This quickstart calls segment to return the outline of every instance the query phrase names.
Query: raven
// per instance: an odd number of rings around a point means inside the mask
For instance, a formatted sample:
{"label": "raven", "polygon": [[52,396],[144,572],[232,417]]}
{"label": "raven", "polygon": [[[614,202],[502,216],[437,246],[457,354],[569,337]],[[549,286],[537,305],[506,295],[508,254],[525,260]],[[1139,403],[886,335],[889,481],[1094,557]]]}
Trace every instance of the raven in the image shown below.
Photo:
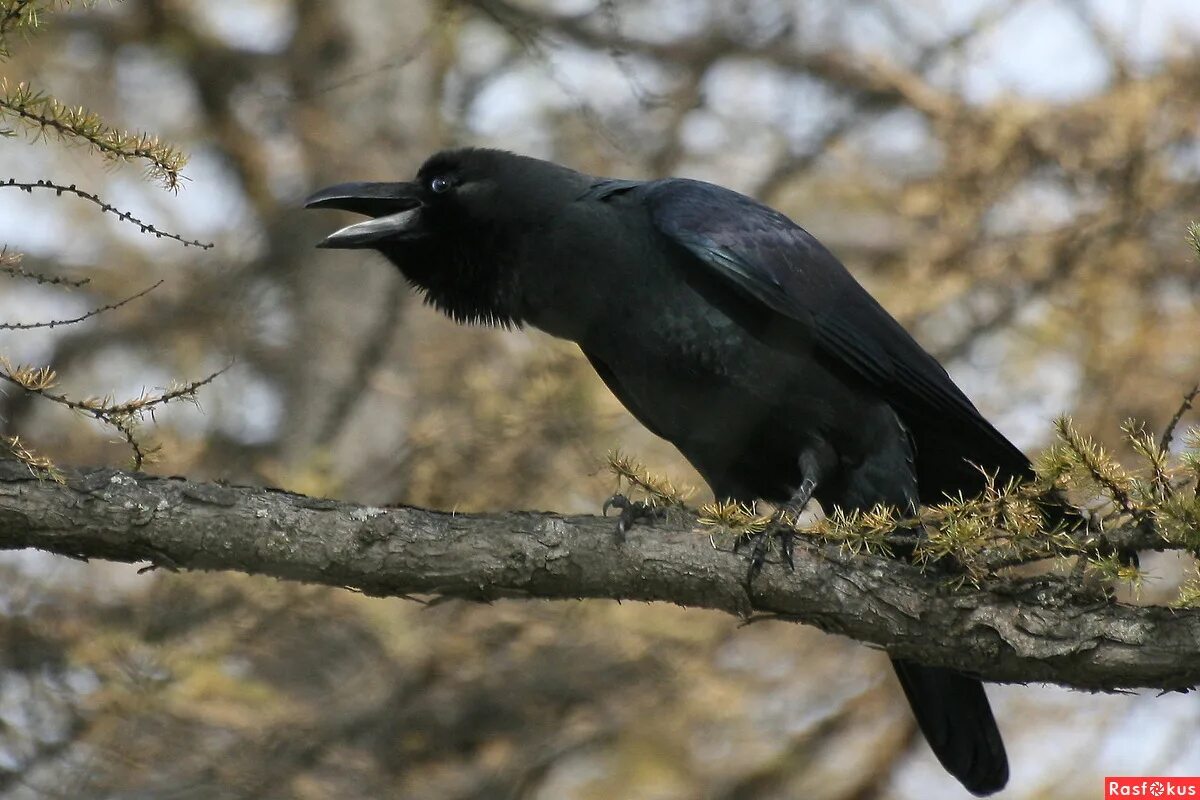
{"label": "raven", "polygon": [[[390,260],[427,301],[459,322],[517,327],[527,324],[576,343],[612,392],[644,426],[675,445],[703,476],[717,497],[802,507],[810,499],[848,511],[884,504],[909,509],[959,493],[977,495],[985,485],[982,467],[1002,481],[1031,475],[1030,461],[980,414],[938,363],[871,297],[827,248],[783,214],[731,190],[691,179],[636,181],[593,177],[547,161],[489,149],[458,149],[432,155],[411,182],[340,184],[313,194],[305,207],[349,210],[372,218],[332,232],[319,247],[377,250]],[[977,679],[949,669],[892,660],[921,731],[944,767],[975,795],[997,792],[1008,780],[1007,756],[982,685]]]}

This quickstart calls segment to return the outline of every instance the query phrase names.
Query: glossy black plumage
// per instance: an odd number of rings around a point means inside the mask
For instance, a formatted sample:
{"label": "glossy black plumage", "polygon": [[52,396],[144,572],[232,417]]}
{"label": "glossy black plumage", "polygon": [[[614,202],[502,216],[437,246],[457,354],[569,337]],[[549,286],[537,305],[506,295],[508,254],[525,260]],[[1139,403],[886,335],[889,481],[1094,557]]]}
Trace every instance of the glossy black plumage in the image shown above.
{"label": "glossy black plumage", "polygon": [[[691,181],[671,180],[648,185],[645,196],[656,226],[755,300],[813,332],[813,357],[865,381],[871,391],[886,399],[908,428],[916,444],[918,496],[925,503],[940,502],[947,494],[979,492],[982,477],[975,464],[999,471],[1002,477],[1028,475],[1029,460],[987,421],[948,376],[944,369],[865,291],[833,255],[810,234],[783,215],[741,195],[713,185]],[[786,339],[775,343],[787,348]]]}
{"label": "glossy black plumage", "polygon": [[[781,214],[737,193],[710,184],[678,179],[643,182],[594,178],[551,163],[491,150],[462,150],[434,155],[411,184],[334,186],[310,198],[309,206],[350,209],[376,218],[335,232],[323,244],[330,247],[373,247],[388,257],[431,303],[460,321],[533,326],[576,342],[616,397],[650,430],[674,443],[721,497],[788,503],[806,482],[825,508],[865,509],[879,502],[905,507],[983,488],[982,466],[1002,479],[1028,475],[1028,460],[984,419],[943,370],[815,238]],[[896,661],[896,671],[922,730],[943,765],[974,793],[996,792],[1008,779],[1007,757],[980,682],[949,670]]]}

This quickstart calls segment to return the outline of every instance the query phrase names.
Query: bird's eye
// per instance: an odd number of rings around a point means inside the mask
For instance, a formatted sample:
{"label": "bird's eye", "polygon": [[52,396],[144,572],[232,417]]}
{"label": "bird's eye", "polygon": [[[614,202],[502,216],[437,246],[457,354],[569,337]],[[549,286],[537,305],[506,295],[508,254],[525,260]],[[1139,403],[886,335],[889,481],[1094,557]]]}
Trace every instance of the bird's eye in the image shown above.
{"label": "bird's eye", "polygon": [[452,184],[449,178],[441,176],[433,178],[430,182],[430,189],[435,193],[443,193],[450,189]]}

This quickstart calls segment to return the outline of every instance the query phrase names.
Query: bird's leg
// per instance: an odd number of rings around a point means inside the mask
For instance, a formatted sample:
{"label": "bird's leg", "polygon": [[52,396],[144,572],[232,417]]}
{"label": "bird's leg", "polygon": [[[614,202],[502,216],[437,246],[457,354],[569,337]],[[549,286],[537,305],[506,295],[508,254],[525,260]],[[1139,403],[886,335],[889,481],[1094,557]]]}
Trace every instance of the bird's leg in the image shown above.
{"label": "bird's leg", "polygon": [[763,568],[772,538],[778,539],[783,559],[790,569],[794,570],[794,546],[795,536],[794,523],[812,498],[821,470],[819,461],[813,451],[805,451],[798,460],[803,477],[799,486],[782,506],[777,511],[770,527],[757,533],[740,535],[734,546],[735,552],[747,544],[752,544],[747,584],[751,583]]}
{"label": "bird's leg", "polygon": [[733,549],[734,553],[738,553],[743,546],[751,545],[750,558],[750,566],[746,581],[748,585],[761,572],[769,546],[769,534],[767,530],[755,532],[744,532],[738,535],[734,542]]}
{"label": "bird's leg", "polygon": [[817,486],[816,481],[806,473],[806,477],[802,481],[800,486],[789,499],[776,513],[776,524],[779,529],[777,533],[784,559],[790,569],[794,570],[794,555],[795,523],[810,501]]}
{"label": "bird's leg", "polygon": [[605,500],[602,509],[603,516],[607,516],[610,508],[616,508],[620,510],[615,531],[615,537],[618,543],[624,542],[627,531],[635,524],[640,521],[650,519],[656,519],[662,515],[662,509],[650,505],[642,501],[632,501],[623,494],[617,493]]}

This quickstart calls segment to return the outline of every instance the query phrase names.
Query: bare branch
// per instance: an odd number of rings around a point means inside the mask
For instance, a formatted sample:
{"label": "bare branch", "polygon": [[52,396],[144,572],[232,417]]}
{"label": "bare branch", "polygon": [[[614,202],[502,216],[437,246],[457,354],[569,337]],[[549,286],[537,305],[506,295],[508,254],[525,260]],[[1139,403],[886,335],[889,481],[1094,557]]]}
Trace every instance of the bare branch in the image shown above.
{"label": "bare branch", "polygon": [[1196,398],[1200,393],[1200,381],[1184,394],[1180,405],[1166,426],[1159,442],[1158,449],[1164,453],[1168,452],[1177,428],[1183,417],[1191,408]]}
{"label": "bare branch", "polygon": [[22,254],[18,252],[10,252],[6,246],[0,246],[0,273],[11,277],[32,280],[38,284],[59,285],[71,288],[80,288],[90,283],[91,278],[73,279],[57,276],[51,276],[27,270],[22,267]]}
{"label": "bare branch", "polygon": [[186,240],[180,235],[161,230],[153,225],[144,222],[131,214],[103,201],[99,196],[79,189],[73,184],[66,186],[47,180],[40,180],[31,183],[27,182],[23,183],[10,178],[7,182],[0,181],[0,188],[9,187],[19,189],[31,194],[36,189],[52,190],[59,196],[68,193],[87,200],[100,207],[101,211],[116,216],[119,220],[131,223],[139,227],[142,233],[151,234],[158,238],[170,239],[181,243],[186,247],[191,246],[206,250],[214,247],[214,243],[204,243],[197,240]]}
{"label": "bare branch", "polygon": [[611,519],[524,512],[466,515],[409,508],[370,508],[267,489],[201,483],[109,470],[66,471],[64,485],[34,479],[24,464],[0,460],[0,549],[37,548],[70,556],[137,562],[178,569],[230,570],[359,589],[377,596],[429,594],[483,601],[511,598],[575,599],[596,598],[668,602],[743,615],[759,614],[804,622],[884,648],[896,656],[964,670],[995,681],[1043,681],[1092,690],[1146,687],[1180,691],[1200,683],[1200,610],[1128,606],[1071,593],[1050,579],[1000,582],[980,588],[947,589],[946,583],[907,563],[799,542],[793,572],[770,564],[747,594],[744,559],[710,545],[691,517],[633,529],[624,545],[614,541]]}
{"label": "bare branch", "polygon": [[148,294],[161,286],[164,281],[160,280],[154,284],[132,295],[126,297],[118,301],[94,308],[75,318],[44,321],[28,323],[12,323],[0,322],[0,330],[25,330],[57,327],[79,323],[105,312],[118,309]]}

